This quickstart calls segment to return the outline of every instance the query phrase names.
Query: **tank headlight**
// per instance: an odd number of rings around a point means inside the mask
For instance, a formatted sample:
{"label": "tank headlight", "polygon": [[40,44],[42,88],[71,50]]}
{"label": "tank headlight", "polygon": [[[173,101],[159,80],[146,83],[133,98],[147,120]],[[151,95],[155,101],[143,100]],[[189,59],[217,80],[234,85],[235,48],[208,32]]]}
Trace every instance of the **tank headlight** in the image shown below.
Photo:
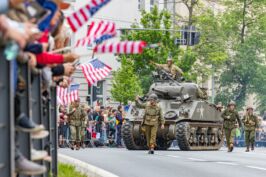
{"label": "tank headlight", "polygon": [[166,113],[164,117],[166,118],[164,119],[176,119],[178,116],[175,111],[170,111]]}

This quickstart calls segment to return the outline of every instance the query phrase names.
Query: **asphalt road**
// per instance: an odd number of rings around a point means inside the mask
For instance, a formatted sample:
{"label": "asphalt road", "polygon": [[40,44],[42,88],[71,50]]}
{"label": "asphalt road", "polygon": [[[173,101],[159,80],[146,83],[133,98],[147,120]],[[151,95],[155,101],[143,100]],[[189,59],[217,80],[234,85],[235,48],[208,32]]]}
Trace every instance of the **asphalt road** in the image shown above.
{"label": "asphalt road", "polygon": [[145,151],[128,151],[127,149],[105,148],[91,148],[89,149],[83,149],[79,151],[73,151],[69,149],[60,149],[59,152],[106,170],[121,177],[266,177],[266,148],[257,149],[253,152],[246,153],[244,148],[235,148],[234,152],[228,153],[224,148],[219,151],[202,151],[192,152],[175,150],[161,151],[156,151],[154,155],[150,155]]}

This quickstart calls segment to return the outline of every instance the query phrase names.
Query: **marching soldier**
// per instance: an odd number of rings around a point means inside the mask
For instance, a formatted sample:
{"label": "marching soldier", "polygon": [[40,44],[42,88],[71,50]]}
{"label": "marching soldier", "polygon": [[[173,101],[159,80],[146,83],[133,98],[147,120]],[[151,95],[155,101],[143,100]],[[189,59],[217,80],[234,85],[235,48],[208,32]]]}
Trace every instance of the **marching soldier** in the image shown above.
{"label": "marching soldier", "polygon": [[86,138],[87,133],[86,135],[87,130],[86,129],[88,125],[88,115],[90,112],[90,107],[88,105],[84,104],[81,105],[81,106],[83,109],[85,113],[85,116],[81,118],[81,128],[80,132],[81,140],[81,147],[84,149],[86,146],[84,140],[85,142]]}
{"label": "marching soldier", "polygon": [[172,57],[171,59],[170,56],[167,60],[167,64],[161,64],[153,63],[156,67],[164,70],[168,72],[169,73],[171,73],[173,79],[176,79],[182,77],[183,73],[182,69],[181,69],[174,64],[173,63]]}
{"label": "marching soldier", "polygon": [[86,114],[84,110],[80,104],[80,100],[77,100],[71,104],[70,107],[68,115],[69,117],[69,122],[71,134],[71,148],[73,151],[76,146],[76,150],[79,150],[80,148],[80,143],[81,139],[80,134],[81,130],[82,122],[86,116]]}
{"label": "marching soldier", "polygon": [[138,96],[136,98],[136,106],[145,109],[145,111],[143,123],[142,125],[145,132],[146,139],[147,141],[147,145],[149,148],[149,154],[154,154],[154,149],[156,145],[156,137],[159,124],[160,126],[161,124],[161,129],[164,129],[165,118],[164,120],[162,113],[162,110],[159,104],[157,104],[157,100],[158,98],[156,94],[151,94],[148,99],[149,102],[145,103],[141,103],[141,102]]}
{"label": "marching soldier", "polygon": [[250,144],[252,152],[254,150],[255,134],[255,129],[259,127],[258,117],[253,114],[253,107],[250,106],[246,108],[246,114],[243,119],[245,134],[245,142],[247,147],[246,152],[249,152]]}
{"label": "marching soldier", "polygon": [[225,133],[228,150],[228,152],[232,152],[234,147],[234,139],[236,132],[237,124],[242,127],[242,124],[240,120],[240,117],[237,111],[236,110],[236,105],[234,101],[230,101],[230,102],[228,105],[226,110],[224,111],[223,111],[222,115],[221,115],[224,120],[224,131]]}

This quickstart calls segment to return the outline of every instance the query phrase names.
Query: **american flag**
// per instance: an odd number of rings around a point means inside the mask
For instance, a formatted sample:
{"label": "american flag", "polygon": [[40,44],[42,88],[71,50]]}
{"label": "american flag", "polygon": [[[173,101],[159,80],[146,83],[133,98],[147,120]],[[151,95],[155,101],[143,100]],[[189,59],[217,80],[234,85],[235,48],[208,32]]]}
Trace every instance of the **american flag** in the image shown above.
{"label": "american flag", "polygon": [[100,9],[105,5],[111,1],[112,0],[91,0],[90,3],[85,6],[81,8],[77,11],[72,14],[68,17],[67,18],[68,23],[70,26],[73,32],[75,32],[86,23],[89,19],[91,17]]}
{"label": "american flag", "polygon": [[105,40],[109,39],[115,36],[116,36],[116,28],[115,23],[111,22],[99,21],[101,22],[92,22],[88,30],[87,37],[78,40],[76,44],[76,47],[82,46],[86,46],[91,45],[94,41],[97,45],[98,44]]}
{"label": "american flag", "polygon": [[98,45],[94,48],[94,52],[97,53],[106,53],[123,54],[138,54],[142,53],[144,48],[147,46],[146,42],[142,41],[131,41],[113,42],[108,41],[106,42]]}
{"label": "american flag", "polygon": [[65,105],[67,105],[79,99],[79,95],[78,90],[80,85],[78,84],[72,84],[69,88],[57,87],[57,98],[59,103]]}
{"label": "american flag", "polygon": [[111,72],[112,68],[109,66],[105,64],[99,60],[97,59],[95,59],[86,64],[82,64],[81,67],[84,75],[87,80],[89,86],[91,86],[98,81],[102,80],[103,79]]}

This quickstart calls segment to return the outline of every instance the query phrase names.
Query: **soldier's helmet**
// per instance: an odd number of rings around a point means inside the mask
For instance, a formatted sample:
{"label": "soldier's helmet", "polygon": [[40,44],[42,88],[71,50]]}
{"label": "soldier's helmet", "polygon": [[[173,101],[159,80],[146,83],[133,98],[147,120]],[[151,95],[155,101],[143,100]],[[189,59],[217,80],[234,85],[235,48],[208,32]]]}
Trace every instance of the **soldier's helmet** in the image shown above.
{"label": "soldier's helmet", "polygon": [[167,59],[167,63],[169,61],[173,61],[172,57],[168,57]]}
{"label": "soldier's helmet", "polygon": [[247,106],[246,110],[248,111],[249,109],[253,110],[253,107],[251,106]]}
{"label": "soldier's helmet", "polygon": [[236,105],[236,103],[235,102],[231,100],[228,104],[228,106],[234,105],[235,107]]}
{"label": "soldier's helmet", "polygon": [[215,106],[218,108],[223,108],[222,102],[217,102],[219,103]]}
{"label": "soldier's helmet", "polygon": [[159,97],[155,94],[151,94],[150,96],[149,94],[148,100],[150,101],[151,100],[155,100],[155,102],[158,98]]}

